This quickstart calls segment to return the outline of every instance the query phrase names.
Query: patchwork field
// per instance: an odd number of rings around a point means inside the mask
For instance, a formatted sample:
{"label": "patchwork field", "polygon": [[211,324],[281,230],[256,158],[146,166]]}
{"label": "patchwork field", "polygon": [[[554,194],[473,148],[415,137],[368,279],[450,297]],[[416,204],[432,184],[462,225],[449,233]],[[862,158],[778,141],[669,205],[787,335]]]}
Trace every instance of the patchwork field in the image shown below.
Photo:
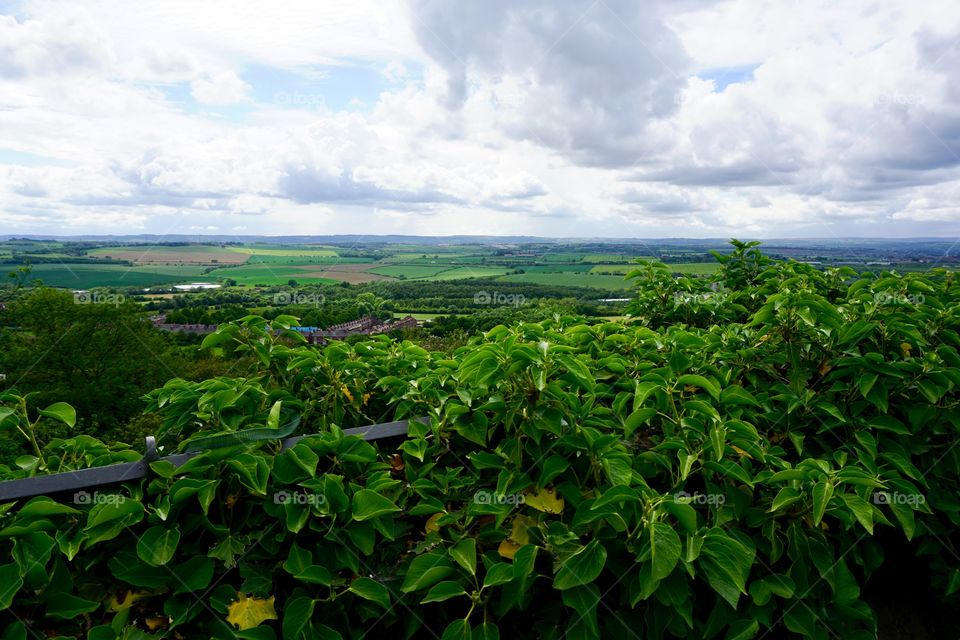
{"label": "patchwork field", "polygon": [[571,265],[563,264],[559,264],[555,265],[537,265],[526,267],[522,267],[527,273],[547,273],[570,272],[587,272],[592,269],[592,265],[586,264],[575,264]]}
{"label": "patchwork field", "polygon": [[305,269],[309,269],[312,265],[241,265],[243,266],[221,268],[210,273],[209,277],[216,279],[223,279],[230,278],[242,285],[271,285],[284,284],[293,279],[300,281],[309,281],[313,283],[333,283],[337,281],[319,274],[304,275]]}
{"label": "patchwork field", "polygon": [[[61,255],[64,264],[36,263],[34,274],[52,286],[74,287],[117,286],[148,286],[195,280],[223,281],[229,277],[241,285],[278,285],[294,280],[300,283],[364,283],[383,280],[445,281],[478,278],[501,278],[508,281],[559,286],[588,287],[611,291],[629,288],[622,276],[634,269],[635,254],[624,252],[596,250],[578,251],[570,245],[542,245],[531,247],[488,245],[434,246],[404,245],[361,245],[340,247],[327,245],[211,244],[171,245],[153,244],[100,247],[86,251],[87,257],[128,261],[135,266],[103,264],[70,264],[79,253]],[[19,252],[32,247],[47,260],[70,248],[51,244],[9,242],[2,245],[0,252]],[[670,264],[673,272],[695,275],[711,274],[719,267],[713,263]]]}
{"label": "patchwork field", "polygon": [[101,248],[92,250],[86,254],[92,257],[109,258],[117,260],[127,260],[139,265],[156,264],[242,264],[250,258],[250,253],[242,253],[223,247],[200,245],[171,246],[167,245],[138,245],[134,246]]}
{"label": "patchwork field", "polygon": [[419,279],[434,276],[441,272],[452,268],[448,265],[393,265],[371,268],[371,272],[395,278]]}
{"label": "patchwork field", "polygon": [[497,276],[501,276],[508,273],[509,269],[501,267],[473,266],[464,266],[450,269],[439,273],[428,279],[437,281],[478,278],[484,278]]}
{"label": "patchwork field", "polygon": [[72,264],[40,264],[31,266],[31,274],[29,280],[39,280],[49,286],[79,289],[98,287],[150,286],[177,283],[196,280],[205,277],[206,268],[192,265],[176,266],[158,266],[154,267],[140,266],[131,267],[118,265]]}
{"label": "patchwork field", "polygon": [[[667,265],[671,272],[696,275],[708,275],[714,273],[719,267],[719,263],[676,263]],[[621,265],[596,265],[590,268],[590,273],[597,274],[626,274],[638,268],[637,264],[625,264]]]}
{"label": "patchwork field", "polygon": [[335,249],[323,247],[298,248],[294,247],[290,248],[282,248],[268,247],[253,245],[238,247],[226,247],[230,251],[250,255],[265,256],[288,257],[298,256],[319,257],[335,257],[339,254]]}
{"label": "patchwork field", "polygon": [[373,259],[365,258],[318,255],[297,255],[293,256],[261,254],[252,254],[245,264],[249,265],[260,264],[295,264],[299,265],[308,264],[333,264],[356,263],[372,263]]}
{"label": "patchwork field", "polygon": [[621,290],[630,288],[621,275],[605,275],[589,273],[571,273],[533,273],[513,274],[502,277],[500,280],[512,282],[521,282],[560,286],[590,287],[607,290]]}

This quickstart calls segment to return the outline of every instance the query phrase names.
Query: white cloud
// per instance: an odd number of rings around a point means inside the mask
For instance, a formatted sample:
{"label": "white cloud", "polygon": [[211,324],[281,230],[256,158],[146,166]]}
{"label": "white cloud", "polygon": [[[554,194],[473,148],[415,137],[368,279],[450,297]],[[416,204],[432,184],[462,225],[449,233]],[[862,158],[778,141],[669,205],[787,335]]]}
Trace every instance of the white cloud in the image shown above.
{"label": "white cloud", "polygon": [[[580,236],[903,235],[957,234],[960,168],[960,8],[952,0],[787,4],[766,0],[711,2],[533,0],[520,4],[511,1],[359,0],[353,3],[155,2],[24,0],[15,16],[0,15],[0,228],[15,232],[174,232],[186,228],[243,229],[243,233],[519,233]],[[274,95],[324,96],[322,103],[282,103]]]}
{"label": "white cloud", "polygon": [[232,104],[246,100],[251,87],[234,72],[230,71],[225,71],[207,77],[195,79],[191,83],[191,94],[198,103],[210,105],[225,105]]}

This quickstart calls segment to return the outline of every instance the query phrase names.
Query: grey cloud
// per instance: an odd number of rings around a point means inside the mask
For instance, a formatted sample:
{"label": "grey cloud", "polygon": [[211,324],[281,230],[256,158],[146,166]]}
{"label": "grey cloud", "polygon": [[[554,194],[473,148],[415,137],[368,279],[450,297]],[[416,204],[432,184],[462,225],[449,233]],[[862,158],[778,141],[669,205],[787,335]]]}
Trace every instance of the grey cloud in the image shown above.
{"label": "grey cloud", "polygon": [[382,187],[370,181],[355,179],[351,170],[345,170],[339,175],[312,168],[300,167],[288,167],[279,181],[279,194],[301,204],[320,203],[365,204],[389,206],[401,205],[411,207],[441,204],[458,204],[464,202],[460,199],[440,191],[427,189],[419,191],[390,189]]}
{"label": "grey cloud", "polygon": [[517,78],[527,89],[519,105],[505,111],[503,126],[509,135],[557,149],[579,163],[594,166],[620,166],[640,161],[654,142],[648,132],[649,123],[670,116],[677,108],[675,97],[684,84],[688,60],[681,43],[663,21],[664,6],[658,2],[639,3],[627,0],[608,0],[590,4],[573,0],[541,0],[519,3],[508,0],[470,0],[453,4],[435,0],[414,0],[411,6],[415,31],[422,48],[448,72],[448,103],[452,108],[463,104],[472,82],[496,84],[506,76]]}
{"label": "grey cloud", "polygon": [[89,72],[104,67],[110,59],[111,55],[108,45],[90,25],[76,22],[25,19],[19,20],[12,16],[0,15],[0,78],[13,79],[25,78],[34,75],[65,75]]}

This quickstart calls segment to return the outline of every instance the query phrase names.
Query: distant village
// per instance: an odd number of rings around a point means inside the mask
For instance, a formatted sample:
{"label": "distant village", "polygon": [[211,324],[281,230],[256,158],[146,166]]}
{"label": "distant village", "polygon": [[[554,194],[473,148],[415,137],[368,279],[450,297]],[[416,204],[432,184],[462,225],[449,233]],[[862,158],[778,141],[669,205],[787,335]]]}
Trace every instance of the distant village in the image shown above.
{"label": "distant village", "polygon": [[[291,329],[303,334],[310,344],[324,344],[330,340],[341,340],[352,335],[373,335],[403,329],[416,328],[419,324],[418,320],[409,315],[401,319],[386,321],[370,316],[365,316],[353,321],[330,326],[326,328],[312,327],[292,327]],[[190,334],[208,334],[217,330],[218,325],[200,324],[181,324],[167,323],[165,314],[150,317],[154,327],[160,330]]]}

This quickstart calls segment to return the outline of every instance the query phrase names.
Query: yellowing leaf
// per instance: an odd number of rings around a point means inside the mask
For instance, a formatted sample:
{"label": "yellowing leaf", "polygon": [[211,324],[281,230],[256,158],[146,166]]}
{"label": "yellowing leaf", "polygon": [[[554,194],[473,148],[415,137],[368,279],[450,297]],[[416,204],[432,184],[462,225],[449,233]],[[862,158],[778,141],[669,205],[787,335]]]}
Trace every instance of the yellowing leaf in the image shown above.
{"label": "yellowing leaf", "polygon": [[513,519],[511,535],[507,539],[521,546],[529,543],[529,536],[528,529],[536,523],[535,519],[522,515],[518,515]]}
{"label": "yellowing leaf", "polygon": [[511,533],[506,539],[502,541],[498,548],[498,552],[501,556],[512,560],[516,552],[524,545],[529,543],[529,536],[528,529],[537,523],[533,518],[522,515],[517,515],[513,520]]}
{"label": "yellowing leaf", "polygon": [[343,394],[351,403],[354,401],[354,397],[350,391],[346,386],[342,386],[342,390]]}
{"label": "yellowing leaf", "polygon": [[554,514],[558,514],[562,513],[565,504],[563,498],[556,495],[555,489],[542,489],[538,491],[528,492],[525,495],[525,503],[533,508],[543,512]]}
{"label": "yellowing leaf", "polygon": [[247,597],[245,594],[238,592],[239,599],[228,606],[228,612],[227,621],[234,625],[240,630],[246,630],[257,627],[265,620],[278,620],[274,605],[274,597],[266,598]]}
{"label": "yellowing leaf", "polygon": [[515,554],[522,546],[512,542],[508,539],[504,539],[500,544],[498,548],[498,552],[501,556],[512,560]]}
{"label": "yellowing leaf", "polygon": [[156,617],[152,618],[146,618],[145,623],[150,631],[155,631],[160,628],[166,628],[169,623],[169,618],[161,617]]}
{"label": "yellowing leaf", "polygon": [[442,513],[438,513],[433,515],[426,521],[425,528],[425,533],[433,533],[438,532],[440,528],[437,522],[444,514]]}
{"label": "yellowing leaf", "polygon": [[734,445],[729,445],[742,457],[746,457],[750,459],[753,459],[751,455],[749,453],[742,449]]}
{"label": "yellowing leaf", "polygon": [[107,602],[108,611],[117,612],[130,608],[139,600],[149,597],[154,594],[144,591],[125,591],[122,600],[118,598],[118,594],[112,595]]}

